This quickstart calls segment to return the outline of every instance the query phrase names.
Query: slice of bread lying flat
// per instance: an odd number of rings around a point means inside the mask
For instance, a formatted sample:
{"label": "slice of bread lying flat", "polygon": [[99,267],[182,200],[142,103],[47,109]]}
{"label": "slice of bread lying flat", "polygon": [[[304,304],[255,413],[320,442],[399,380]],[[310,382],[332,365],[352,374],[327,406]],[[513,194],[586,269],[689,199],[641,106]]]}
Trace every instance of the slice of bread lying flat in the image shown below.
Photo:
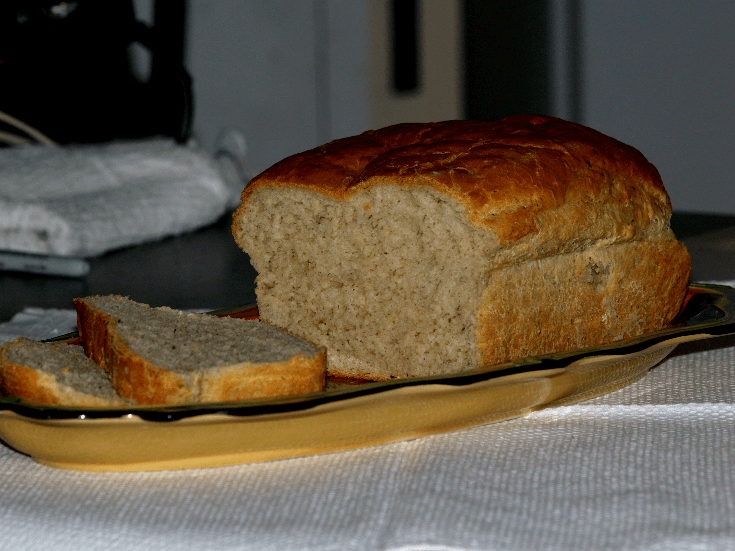
{"label": "slice of bread lying flat", "polygon": [[290,396],[323,390],[325,384],[326,352],[324,348],[312,345],[282,330],[262,322],[201,314],[188,314],[165,307],[153,308],[119,296],[94,296],[74,300],[81,343],[87,356],[107,370],[117,393],[125,399],[141,404],[176,404],[214,402]]}
{"label": "slice of bread lying flat", "polygon": [[671,203],[656,169],[637,150],[589,128],[544,116],[515,116],[493,122],[461,121],[397,125],[342,139],[284,159],[252,180],[245,188],[231,228],[237,243],[248,255],[258,273],[256,292],[261,319],[328,348],[331,374],[378,379],[452,373],[534,356],[613,342],[664,327],[676,316],[688,287],[691,257],[670,230]]}
{"label": "slice of bread lying flat", "polygon": [[76,345],[43,343],[20,337],[0,345],[0,395],[17,397],[32,403],[46,405],[85,406],[97,406],[108,407],[121,406],[126,403],[115,391],[109,377],[100,367],[85,356],[81,347]]}

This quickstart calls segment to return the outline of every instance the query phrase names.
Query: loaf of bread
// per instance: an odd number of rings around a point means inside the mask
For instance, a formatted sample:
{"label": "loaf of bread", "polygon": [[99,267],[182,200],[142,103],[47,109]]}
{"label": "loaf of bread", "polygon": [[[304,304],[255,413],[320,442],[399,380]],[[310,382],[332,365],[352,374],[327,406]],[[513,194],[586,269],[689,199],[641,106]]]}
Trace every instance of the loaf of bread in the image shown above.
{"label": "loaf of bread", "polygon": [[28,402],[42,405],[91,406],[113,407],[125,405],[125,401],[116,393],[108,376],[100,367],[85,356],[81,347],[76,345],[43,343],[20,337],[0,345],[0,395],[20,398]]}
{"label": "loaf of bread", "polygon": [[283,160],[253,179],[245,189],[231,226],[236,242],[249,256],[258,273],[256,292],[261,319],[328,348],[330,372],[336,375],[380,379],[452,373],[524,358],[613,342],[664,327],[676,316],[687,290],[691,257],[670,230],[671,203],[657,171],[638,150],[588,128],[546,116],[514,116],[494,122],[452,121],[428,124],[401,124],[338,140]]}
{"label": "loaf of bread", "polygon": [[139,404],[172,404],[217,402],[284,397],[323,390],[325,384],[326,354],[324,348],[312,345],[280,329],[262,322],[201,314],[188,314],[165,307],[153,308],[119,296],[96,296],[75,299],[80,340],[87,356],[108,371],[112,383],[119,396]]}

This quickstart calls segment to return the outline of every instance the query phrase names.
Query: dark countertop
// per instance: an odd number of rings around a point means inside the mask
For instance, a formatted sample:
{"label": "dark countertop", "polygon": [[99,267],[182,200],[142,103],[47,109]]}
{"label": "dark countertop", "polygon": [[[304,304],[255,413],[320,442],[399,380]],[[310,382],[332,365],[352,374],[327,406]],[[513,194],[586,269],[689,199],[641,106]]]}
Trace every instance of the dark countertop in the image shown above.
{"label": "dark countertop", "polygon": [[6,321],[26,306],[50,308],[73,308],[72,298],[100,294],[118,294],[155,306],[169,306],[175,308],[194,308],[217,309],[255,303],[254,282],[256,274],[249,261],[249,257],[236,245],[230,231],[231,215],[227,214],[212,226],[190,233],[152,243],[117,250],[90,260],[91,270],[84,278],[76,279],[18,273],[0,272],[0,321]]}
{"label": "dark countertop", "polygon": [[[91,272],[83,279],[75,279],[16,273],[0,273],[0,321],[6,321],[27,306],[50,308],[73,308],[72,298],[97,294],[119,294],[155,306],[166,305],[175,308],[196,308],[217,309],[255,303],[254,284],[255,273],[246,254],[237,247],[230,232],[230,214],[211,226],[195,232],[144,245],[118,250],[91,260]],[[693,281],[735,279],[735,216],[675,213],[672,219],[672,227],[678,238],[686,244],[693,258]]]}

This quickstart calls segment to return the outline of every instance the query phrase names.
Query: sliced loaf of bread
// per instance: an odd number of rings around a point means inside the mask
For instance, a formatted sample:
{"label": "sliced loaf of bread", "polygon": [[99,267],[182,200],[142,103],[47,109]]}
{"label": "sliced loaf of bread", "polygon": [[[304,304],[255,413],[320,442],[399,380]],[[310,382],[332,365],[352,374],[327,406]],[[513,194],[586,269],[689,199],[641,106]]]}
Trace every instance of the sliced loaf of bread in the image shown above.
{"label": "sliced loaf of bread", "polygon": [[20,398],[31,403],[46,405],[82,406],[100,406],[107,407],[122,406],[126,403],[115,391],[108,375],[86,356],[80,346],[68,344],[54,344],[37,342],[23,337],[19,337],[0,346],[0,394]]}
{"label": "sliced loaf of bread", "polygon": [[453,121],[401,124],[340,139],[284,159],[251,180],[242,193],[242,203],[233,217],[233,235],[258,272],[256,294],[261,319],[328,348],[330,374],[360,378],[383,379],[453,373],[564,351],[610,343],[666,327],[675,318],[686,295],[692,259],[670,229],[671,203],[657,169],[637,150],[589,128],[549,117],[522,115],[495,121]]}
{"label": "sliced loaf of bread", "polygon": [[325,384],[326,370],[326,350],[300,339],[285,331],[262,322],[201,314],[185,313],[165,307],[153,308],[124,297],[111,295],[75,299],[80,340],[87,356],[108,371],[114,387],[123,398],[142,404],[171,404],[217,402],[293,396],[322,390]]}

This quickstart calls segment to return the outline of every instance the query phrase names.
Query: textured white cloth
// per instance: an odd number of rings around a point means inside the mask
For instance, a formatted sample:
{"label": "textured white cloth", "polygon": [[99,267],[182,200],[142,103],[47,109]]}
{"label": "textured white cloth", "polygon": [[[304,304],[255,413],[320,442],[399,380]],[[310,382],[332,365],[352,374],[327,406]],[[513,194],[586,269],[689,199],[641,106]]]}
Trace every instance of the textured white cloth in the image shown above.
{"label": "textured white cloth", "polygon": [[[210,469],[141,473],[94,473],[57,470],[35,464],[32,460],[0,445],[0,549],[237,550],[358,550],[363,551],[516,550],[735,550],[735,336],[679,345],[672,355],[640,381],[611,394],[571,406],[541,411],[520,419],[363,450],[259,464]],[[67,331],[56,318],[46,336]],[[39,326],[27,322],[21,331],[38,330]],[[13,326],[5,323],[0,329],[11,335]]]}
{"label": "textured white cloth", "polygon": [[215,221],[232,203],[232,191],[223,180],[215,163],[209,156],[194,146],[177,144],[171,140],[162,138],[93,145],[61,146],[31,145],[0,149],[0,249],[54,255],[90,257],[120,247],[151,241],[195,229]]}
{"label": "textured white cloth", "polygon": [[0,323],[0,344],[21,336],[36,340],[41,340],[67,334],[77,330],[76,319],[76,311],[72,309],[47,309],[35,307],[28,307],[14,315],[9,322]]}

